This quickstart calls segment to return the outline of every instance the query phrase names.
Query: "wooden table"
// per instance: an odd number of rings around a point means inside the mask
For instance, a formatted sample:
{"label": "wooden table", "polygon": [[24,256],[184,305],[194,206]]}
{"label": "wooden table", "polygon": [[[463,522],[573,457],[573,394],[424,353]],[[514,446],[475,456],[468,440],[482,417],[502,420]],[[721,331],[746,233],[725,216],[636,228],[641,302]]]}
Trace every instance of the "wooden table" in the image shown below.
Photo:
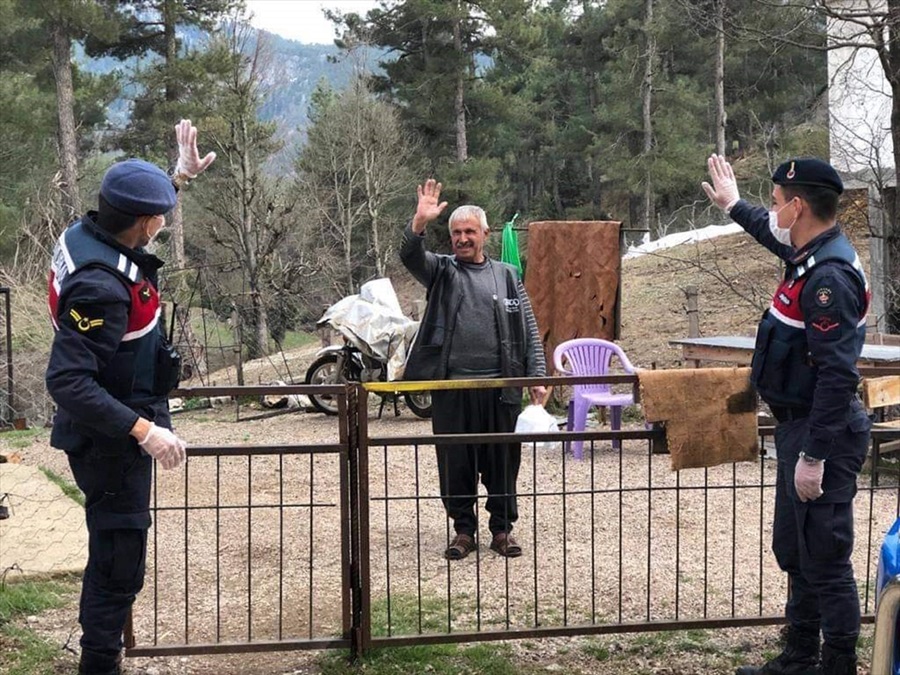
{"label": "wooden table", "polygon": [[[684,361],[693,360],[699,366],[700,361],[714,361],[740,365],[750,365],[754,349],[755,338],[743,336],[710,336],[712,337],[688,338],[670,340],[671,345],[681,345]],[[864,344],[858,364],[861,374],[869,375],[874,374],[900,374],[900,346]]]}

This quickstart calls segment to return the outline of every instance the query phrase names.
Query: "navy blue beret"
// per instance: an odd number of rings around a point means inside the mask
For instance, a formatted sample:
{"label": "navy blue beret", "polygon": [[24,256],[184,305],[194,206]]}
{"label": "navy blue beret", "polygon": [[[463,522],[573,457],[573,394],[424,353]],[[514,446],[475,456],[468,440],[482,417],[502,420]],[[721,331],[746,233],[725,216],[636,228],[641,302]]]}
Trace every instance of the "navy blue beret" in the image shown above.
{"label": "navy blue beret", "polygon": [[784,186],[801,185],[822,187],[830,189],[839,194],[843,193],[843,184],[837,172],[828,162],[815,158],[795,158],[782,163],[776,170],[772,176],[772,181],[776,184]]}
{"label": "navy blue beret", "polygon": [[169,176],[165,172],[155,165],[140,159],[129,159],[113,165],[104,175],[100,188],[100,194],[113,208],[130,215],[157,215],[164,214],[174,208],[177,198],[176,191]]}

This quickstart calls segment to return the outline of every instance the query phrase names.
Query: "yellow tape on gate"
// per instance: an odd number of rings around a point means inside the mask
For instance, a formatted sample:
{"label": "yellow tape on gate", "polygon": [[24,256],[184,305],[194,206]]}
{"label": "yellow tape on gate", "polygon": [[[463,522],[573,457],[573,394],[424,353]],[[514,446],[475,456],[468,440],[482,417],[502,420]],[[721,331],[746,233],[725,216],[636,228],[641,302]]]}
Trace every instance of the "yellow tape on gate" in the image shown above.
{"label": "yellow tape on gate", "polygon": [[526,388],[541,385],[545,386],[554,385],[564,385],[590,383],[632,383],[636,381],[636,375],[615,375],[611,376],[587,376],[575,377],[559,376],[536,378],[509,378],[453,380],[413,381],[372,382],[361,383],[366,392],[375,393],[388,393],[411,392],[434,390],[483,389],[510,387]]}
{"label": "yellow tape on gate", "polygon": [[369,393],[387,393],[412,392],[436,390],[478,389],[507,387],[512,386],[523,386],[509,383],[519,381],[515,379],[495,379],[489,380],[476,379],[472,380],[446,380],[422,381],[365,382],[361,385]]}

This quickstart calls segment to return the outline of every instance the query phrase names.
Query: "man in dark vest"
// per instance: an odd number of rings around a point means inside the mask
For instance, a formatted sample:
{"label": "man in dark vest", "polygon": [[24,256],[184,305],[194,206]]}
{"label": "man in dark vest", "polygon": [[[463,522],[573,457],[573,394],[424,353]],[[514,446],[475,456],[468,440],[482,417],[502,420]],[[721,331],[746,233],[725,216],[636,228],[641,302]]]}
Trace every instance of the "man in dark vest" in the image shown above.
{"label": "man in dark vest", "polygon": [[[772,210],[753,206],[740,199],[732,167],[723,157],[714,155],[707,161],[712,184],[702,183],[709,198],[763,245],[785,262],[785,275],[758,327],[750,378],[776,419],[775,440],[778,458],[772,549],[780,566],[790,577],[791,593],[786,605],[788,631],[785,651],[761,667],[740,667],[737,675],[856,675],[856,645],[860,624],[860,605],[852,566],[853,534],[852,501],[857,490],[856,481],[868,449],[870,422],[856,394],[859,377],[856,364],[862,349],[870,296],[865,276],[854,248],[836,223],[838,199],[844,187],[832,165],[815,158],[795,158],[780,165],[773,175]],[[824,639],[820,663],[820,630]]]}
{"label": "man in dark vest", "polygon": [[[535,318],[527,295],[514,267],[487,257],[483,249],[490,230],[483,209],[473,205],[460,206],[450,215],[449,228],[454,255],[437,255],[424,249],[425,226],[440,215],[448,203],[440,201],[441,184],[431,180],[418,187],[417,211],[405,231],[399,257],[415,278],[427,288],[427,306],[403,376],[412,380],[481,379],[504,377],[544,377],[545,360]],[[476,498],[479,475],[488,492],[486,507],[490,515],[491,549],[505,557],[520,557],[522,548],[510,534],[517,517],[516,484],[521,458],[521,444],[438,444],[437,453],[440,487],[444,505],[456,533],[443,555],[449,560],[463,559],[476,548],[477,531]],[[432,391],[434,433],[512,433],[521,408],[522,392],[516,388],[497,389],[441,390]],[[533,387],[530,392],[533,403],[543,401],[545,387]]]}
{"label": "man in dark vest", "polygon": [[203,171],[215,158],[214,152],[200,160],[196,145],[196,130],[187,119],[176,126],[180,157],[173,177],[143,160],[131,159],[114,164],[105,174],[100,187],[99,206],[68,227],[59,238],[52,257],[49,288],[49,309],[55,332],[46,378],[47,389],[57,405],[50,444],[66,452],[75,481],[84,494],[89,549],[82,587],[79,618],[82,627],[80,675],[116,675],[121,672],[122,635],[127,616],[144,580],[152,464],[154,459],[165,469],[177,468],[185,459],[185,443],[172,432],[167,395],[177,385],[180,359],[166,339],[157,287],[157,273],[163,262],[145,249],[165,227],[165,214],[176,206],[176,188]]}

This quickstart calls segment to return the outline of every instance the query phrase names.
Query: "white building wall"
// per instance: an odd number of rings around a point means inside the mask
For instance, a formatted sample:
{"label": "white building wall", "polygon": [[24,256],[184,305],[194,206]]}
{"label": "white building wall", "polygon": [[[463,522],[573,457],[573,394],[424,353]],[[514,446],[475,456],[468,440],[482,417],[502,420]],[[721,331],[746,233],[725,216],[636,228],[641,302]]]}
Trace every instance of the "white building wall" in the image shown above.
{"label": "white building wall", "polygon": [[[890,174],[893,167],[893,151],[890,133],[891,93],[875,49],[852,47],[842,47],[828,51],[830,152],[832,164],[843,174],[865,176]],[[858,23],[832,19],[828,25],[828,33],[831,44],[847,41],[857,44],[872,44],[869,37]],[[842,13],[853,13],[861,20],[866,20],[862,14],[885,10],[886,0],[828,0],[829,7]]]}

